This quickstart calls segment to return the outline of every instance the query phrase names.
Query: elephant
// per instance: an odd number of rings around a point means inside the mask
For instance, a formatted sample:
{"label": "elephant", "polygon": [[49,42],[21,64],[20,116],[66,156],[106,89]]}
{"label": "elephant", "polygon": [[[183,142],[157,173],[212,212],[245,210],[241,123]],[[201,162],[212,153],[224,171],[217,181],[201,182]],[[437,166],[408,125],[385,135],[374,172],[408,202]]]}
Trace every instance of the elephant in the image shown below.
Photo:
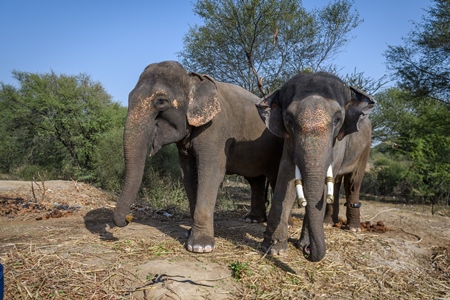
{"label": "elephant", "polygon": [[[372,96],[347,85],[337,77],[324,71],[316,73],[301,73],[291,78],[278,90],[269,95],[257,105],[261,118],[271,132],[285,140],[278,175],[263,241],[261,245],[262,250],[273,255],[282,254],[287,251],[288,229],[288,217],[296,197],[296,191],[300,202],[306,207],[300,238],[297,245],[309,261],[318,262],[325,256],[326,250],[324,234],[324,219],[329,222],[337,222],[339,187],[343,179],[346,193],[347,215],[350,230],[356,231],[360,230],[359,193],[370,149],[372,126],[368,117],[376,103]],[[324,214],[328,207],[326,219]]]}
{"label": "elephant", "polygon": [[350,231],[357,232],[361,232],[360,211],[361,204],[359,201],[359,195],[361,186],[370,152],[371,140],[371,130],[372,128],[370,120],[367,118],[360,124],[359,131],[345,137],[342,141],[338,143],[333,151],[334,159],[339,164],[338,172],[334,178],[333,200],[337,200],[329,204],[327,202],[324,221],[327,225],[333,225],[339,222],[339,197],[341,184],[344,183],[344,189],[346,197],[345,207],[346,206],[347,227]]}
{"label": "elephant", "polygon": [[125,180],[123,189],[113,213],[113,221],[118,227],[127,226],[126,216],[138,192],[142,181],[145,160],[147,155],[154,156],[163,146],[173,143],[177,146],[182,180],[189,203],[190,212],[193,222],[186,245],[187,250],[193,252],[210,252],[215,248],[213,220],[214,209],[219,187],[226,174],[236,174],[244,176],[251,186],[251,211],[246,217],[246,221],[261,222],[266,220],[265,192],[266,178],[273,188],[276,181],[284,140],[272,134],[262,122],[255,106],[261,99],[237,85],[214,81],[210,76],[187,71],[180,63],[173,61],[165,61],[148,65],[142,73],[136,85],[129,95],[128,112],[124,132]]}

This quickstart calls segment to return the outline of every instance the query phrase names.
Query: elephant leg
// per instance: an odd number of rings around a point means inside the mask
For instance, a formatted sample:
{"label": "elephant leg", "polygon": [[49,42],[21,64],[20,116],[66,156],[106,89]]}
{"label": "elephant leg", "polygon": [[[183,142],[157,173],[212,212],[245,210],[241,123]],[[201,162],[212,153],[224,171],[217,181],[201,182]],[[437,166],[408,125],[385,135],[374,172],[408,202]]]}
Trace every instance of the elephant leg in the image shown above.
{"label": "elephant leg", "polygon": [[188,251],[203,253],[201,252],[210,252],[214,250],[215,243],[214,240],[214,209],[219,187],[225,175],[225,163],[219,165],[216,161],[225,161],[214,157],[215,162],[206,162],[198,161],[197,166],[198,173],[197,176],[197,195],[193,215],[193,225],[191,229],[190,235],[186,245]]}
{"label": "elephant leg", "polygon": [[344,176],[344,185],[346,196],[347,201],[346,202],[347,208],[346,212],[347,220],[348,227],[350,231],[359,232],[361,231],[360,214],[360,210],[361,204],[359,199],[360,191],[361,186],[365,171],[366,166],[370,151],[370,144],[369,142],[360,158],[355,171],[351,173]]}
{"label": "elephant leg", "polygon": [[360,215],[360,210],[359,193],[361,185],[362,177],[356,175],[352,173],[348,174],[344,177],[344,184],[346,196],[346,207],[347,205],[346,213],[348,229],[355,232],[361,232]]}
{"label": "elephant leg", "polygon": [[282,170],[279,175],[277,181],[273,197],[263,241],[261,245],[262,251],[270,253],[272,255],[282,254],[286,252],[288,247],[288,222],[294,202],[296,198],[294,182],[294,165],[290,159],[282,159],[279,170]]}
{"label": "elephant leg", "polygon": [[361,204],[359,200],[360,190],[364,174],[365,164],[363,168],[362,166],[355,172],[350,174],[346,174],[344,178],[344,184],[346,196],[346,204],[347,208],[346,213],[348,228],[350,231],[357,232],[361,232],[360,214],[360,210]]}
{"label": "elephant leg", "polygon": [[333,225],[339,222],[339,203],[340,189],[342,181],[342,176],[337,176],[335,179],[333,195],[334,197],[334,201],[332,204],[328,204],[326,205],[326,209],[324,221],[325,224]]}
{"label": "elephant leg", "polygon": [[245,221],[249,223],[261,223],[267,221],[266,212],[266,208],[265,204],[266,196],[265,185],[266,181],[266,176],[251,177],[244,177],[249,182],[251,189],[251,209],[250,213],[245,216]]}
{"label": "elephant leg", "polygon": [[192,156],[184,155],[180,150],[179,155],[179,160],[181,168],[181,176],[182,180],[187,196],[189,202],[190,212],[191,217],[193,218],[195,210],[197,195],[197,173],[196,158]]}

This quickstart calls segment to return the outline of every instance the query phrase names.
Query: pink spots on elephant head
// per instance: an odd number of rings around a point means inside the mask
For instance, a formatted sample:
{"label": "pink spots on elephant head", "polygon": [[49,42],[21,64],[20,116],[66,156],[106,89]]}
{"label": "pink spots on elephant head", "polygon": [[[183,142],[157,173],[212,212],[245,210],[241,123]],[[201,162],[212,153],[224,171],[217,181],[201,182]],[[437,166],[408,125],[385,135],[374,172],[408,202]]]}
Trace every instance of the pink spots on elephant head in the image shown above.
{"label": "pink spots on elephant head", "polygon": [[300,135],[324,135],[329,130],[330,116],[322,106],[316,106],[318,107],[308,108],[304,110],[299,114],[298,119],[300,130]]}
{"label": "pink spots on elephant head", "polygon": [[322,164],[323,156],[324,154],[329,152],[327,150],[330,146],[331,137],[330,139],[331,128],[330,124],[331,120],[330,115],[324,103],[316,102],[309,102],[308,105],[303,106],[299,113],[297,115],[297,124],[298,126],[294,136],[299,139],[298,141],[301,148],[305,155],[305,166],[313,169],[318,167]]}
{"label": "pink spots on elephant head", "polygon": [[153,99],[155,98],[155,94],[153,94],[147,97],[137,96],[135,100],[134,98],[135,105],[130,106],[129,111],[127,118],[127,123],[130,122],[130,124],[138,124],[143,121],[146,116],[153,110],[155,110],[154,106],[153,105]]}
{"label": "pink spots on elephant head", "polygon": [[[155,106],[155,101],[158,101],[159,98],[163,98],[165,99],[169,98],[167,92],[162,89],[158,89],[153,91],[150,95],[144,92],[139,93],[139,89],[137,92],[138,94],[134,96],[132,100],[130,100],[129,110],[128,117],[130,121],[137,122],[142,122],[146,118],[153,112],[157,110]],[[179,103],[175,100],[173,100],[172,104],[174,108],[178,108]]]}

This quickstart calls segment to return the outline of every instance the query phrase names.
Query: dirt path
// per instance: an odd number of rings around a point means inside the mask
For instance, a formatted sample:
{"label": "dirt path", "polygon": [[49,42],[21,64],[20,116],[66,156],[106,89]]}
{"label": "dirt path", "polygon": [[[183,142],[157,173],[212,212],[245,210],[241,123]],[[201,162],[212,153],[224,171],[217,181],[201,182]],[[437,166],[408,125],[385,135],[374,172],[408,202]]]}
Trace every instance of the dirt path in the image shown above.
{"label": "dirt path", "polygon": [[[363,201],[362,219],[373,224],[381,220],[389,230],[385,232],[366,232],[355,234],[336,228],[326,228],[327,257],[319,263],[308,263],[292,244],[286,257],[267,257],[258,248],[264,233],[264,224],[246,224],[242,218],[246,211],[220,212],[215,214],[216,250],[210,254],[199,255],[187,252],[183,246],[190,221],[186,216],[168,215],[139,205],[133,212],[135,217],[132,223],[124,228],[113,227],[111,217],[114,197],[88,185],[75,182],[56,181],[34,184],[33,193],[30,182],[0,181],[0,261],[5,267],[6,299],[312,299],[348,298],[367,299],[444,299],[450,296],[450,217],[438,215],[431,216],[428,207],[418,207]],[[293,240],[297,239],[301,227],[302,209],[294,209],[295,225],[291,232]],[[29,200],[34,198],[39,202],[30,204]]]}

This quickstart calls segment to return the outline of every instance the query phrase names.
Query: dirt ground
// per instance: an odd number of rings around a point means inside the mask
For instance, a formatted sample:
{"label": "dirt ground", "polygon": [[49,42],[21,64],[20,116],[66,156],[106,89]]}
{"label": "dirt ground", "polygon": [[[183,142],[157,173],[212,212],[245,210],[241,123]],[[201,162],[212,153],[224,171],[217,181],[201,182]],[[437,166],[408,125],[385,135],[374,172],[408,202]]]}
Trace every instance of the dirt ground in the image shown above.
{"label": "dirt ground", "polygon": [[[358,234],[334,227],[325,229],[328,255],[319,263],[309,263],[293,245],[300,232],[303,209],[294,209],[295,224],[292,229],[288,255],[281,257],[270,257],[260,251],[259,244],[263,239],[264,224],[246,224],[243,217],[247,212],[248,206],[243,204],[240,210],[219,212],[215,214],[216,249],[211,254],[192,254],[183,249],[190,218],[169,210],[159,211],[143,204],[135,205],[132,211],[133,221],[124,228],[113,227],[111,217],[116,197],[83,183],[65,181],[27,182],[2,180],[0,184],[0,261],[5,267],[5,299],[320,299],[450,299],[450,219],[444,209],[432,216],[430,206],[417,206],[369,201],[362,201],[362,221],[373,226]],[[242,202],[248,201],[248,193],[244,190]]]}

